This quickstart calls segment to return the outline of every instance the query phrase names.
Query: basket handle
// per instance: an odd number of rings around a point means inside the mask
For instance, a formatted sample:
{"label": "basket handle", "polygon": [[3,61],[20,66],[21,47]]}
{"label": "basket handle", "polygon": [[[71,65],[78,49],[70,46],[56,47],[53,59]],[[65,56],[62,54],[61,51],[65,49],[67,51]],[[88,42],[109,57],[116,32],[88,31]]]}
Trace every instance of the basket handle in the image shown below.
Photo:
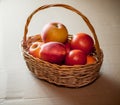
{"label": "basket handle", "polygon": [[101,50],[100,52],[100,48],[97,36],[93,26],[92,25],[86,16],[81,13],[81,12],[74,8],[68,5],[64,4],[50,4],[48,5],[44,5],[38,8],[34,11],[31,13],[27,19],[24,30],[23,42],[23,46],[26,46],[26,38],[27,40],[26,36],[27,38],[28,28],[29,24],[33,16],[39,11],[47,8],[54,7],[62,7],[70,10],[76,13],[81,16],[81,17],[87,25],[90,30],[91,31],[95,41],[95,45],[96,51],[99,57]]}

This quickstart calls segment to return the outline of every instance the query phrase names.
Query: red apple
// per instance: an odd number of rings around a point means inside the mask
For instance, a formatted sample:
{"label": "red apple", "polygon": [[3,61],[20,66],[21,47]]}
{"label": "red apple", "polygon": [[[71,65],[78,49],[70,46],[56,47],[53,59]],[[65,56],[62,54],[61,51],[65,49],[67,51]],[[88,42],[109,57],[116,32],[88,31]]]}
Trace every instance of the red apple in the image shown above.
{"label": "red apple", "polygon": [[33,42],[29,49],[29,53],[33,56],[39,58],[40,58],[40,53],[41,45],[44,43],[40,42]]}
{"label": "red apple", "polygon": [[68,32],[66,27],[61,23],[56,22],[52,22],[47,24],[43,27],[41,34],[42,40],[45,42],[49,42],[54,41],[64,43],[67,41],[68,37]]}
{"label": "red apple", "polygon": [[71,49],[71,46],[70,41],[67,41],[65,44],[67,54],[68,53],[69,53]]}
{"label": "red apple", "polygon": [[62,64],[63,60],[64,61],[66,54],[66,50],[65,45],[59,42],[50,42],[43,44],[41,47],[40,53],[41,57],[41,59],[42,59],[51,63]]}
{"label": "red apple", "polygon": [[93,49],[94,45],[94,41],[93,41],[92,37],[85,33],[80,33],[76,35],[75,35],[71,41],[71,45],[72,49],[78,49],[82,50],[87,54],[91,53]]}
{"label": "red apple", "polygon": [[86,64],[87,60],[87,56],[86,55],[83,51],[79,50],[71,50],[66,56],[65,60],[65,64],[68,65],[72,65],[70,66],[75,65],[82,65]]}

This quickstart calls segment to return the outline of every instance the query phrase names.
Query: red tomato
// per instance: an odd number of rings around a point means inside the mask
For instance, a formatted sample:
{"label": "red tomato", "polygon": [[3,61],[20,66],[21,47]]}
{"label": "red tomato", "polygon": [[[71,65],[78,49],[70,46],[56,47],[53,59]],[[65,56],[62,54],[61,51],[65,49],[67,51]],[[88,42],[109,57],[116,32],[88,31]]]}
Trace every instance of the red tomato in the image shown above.
{"label": "red tomato", "polygon": [[78,33],[80,34],[75,35],[71,41],[71,45],[72,49],[78,49],[82,50],[87,54],[91,53],[93,49],[94,43],[93,39],[92,38],[92,37],[87,34],[83,33]]}
{"label": "red tomato", "polygon": [[83,51],[79,50],[72,50],[66,55],[65,64],[68,65],[82,65],[86,64],[87,60],[87,56]]}

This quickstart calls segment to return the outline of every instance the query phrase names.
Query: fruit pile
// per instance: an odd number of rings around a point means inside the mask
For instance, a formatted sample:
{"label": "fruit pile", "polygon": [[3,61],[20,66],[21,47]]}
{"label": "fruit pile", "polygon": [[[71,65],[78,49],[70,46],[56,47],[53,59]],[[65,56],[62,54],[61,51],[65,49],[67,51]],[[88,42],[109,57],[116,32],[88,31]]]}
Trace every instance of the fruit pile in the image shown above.
{"label": "fruit pile", "polygon": [[61,23],[56,22],[52,22],[45,25],[42,30],[41,35],[36,35],[43,41],[37,40],[38,41],[33,41],[31,45],[30,44],[28,51],[29,49],[29,54],[30,54],[35,57],[51,63],[63,65],[71,65],[69,66],[76,65],[82,65],[95,63],[97,60],[92,54],[94,51],[94,39],[93,41],[92,37],[85,33],[79,33],[75,35],[70,39],[69,40],[69,36],[67,28]]}

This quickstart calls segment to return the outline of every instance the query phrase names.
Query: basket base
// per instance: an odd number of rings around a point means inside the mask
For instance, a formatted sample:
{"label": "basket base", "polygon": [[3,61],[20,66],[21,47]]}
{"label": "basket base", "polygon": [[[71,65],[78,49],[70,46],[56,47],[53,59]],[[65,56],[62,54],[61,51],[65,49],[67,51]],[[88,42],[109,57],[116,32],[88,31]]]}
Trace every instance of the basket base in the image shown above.
{"label": "basket base", "polygon": [[61,65],[52,64],[48,62],[44,61],[40,59],[35,58],[30,55],[25,50],[23,54],[24,56],[24,58],[26,61],[27,66],[30,71],[38,78],[46,81],[50,83],[52,83],[56,85],[67,87],[74,87],[72,88],[82,87],[87,85],[93,82],[99,77],[99,73],[103,60],[103,55],[102,51],[101,54],[100,58],[97,63],[92,65],[78,66],[80,65],[76,66],[68,66],[64,65],[60,66]]}
{"label": "basket base", "polygon": [[32,72],[30,73],[36,78],[40,80],[48,83],[54,85],[58,87],[69,88],[80,88],[90,85],[96,81],[100,76],[99,72],[98,75],[96,76],[97,77],[92,80],[83,84],[79,85],[74,85],[62,84],[51,81],[49,81],[46,79],[38,77],[39,76]]}

